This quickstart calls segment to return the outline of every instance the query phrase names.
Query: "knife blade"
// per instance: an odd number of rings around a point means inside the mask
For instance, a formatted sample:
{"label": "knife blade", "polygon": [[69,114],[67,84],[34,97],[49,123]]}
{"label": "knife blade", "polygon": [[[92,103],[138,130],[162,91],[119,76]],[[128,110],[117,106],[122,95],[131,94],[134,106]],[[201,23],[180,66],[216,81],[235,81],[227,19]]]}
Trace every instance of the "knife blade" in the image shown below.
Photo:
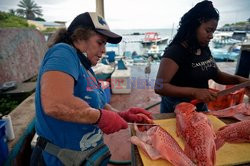
{"label": "knife blade", "polygon": [[220,97],[220,96],[224,96],[231,93],[236,91],[237,90],[242,89],[240,88],[250,87],[250,81],[246,81],[246,82],[241,83],[234,86],[230,88],[217,92],[217,96]]}
{"label": "knife blade", "polygon": [[[250,87],[250,81],[246,81],[246,82],[241,83],[234,86],[230,88],[217,92],[217,97],[224,96],[231,93],[236,91],[237,90],[242,89],[240,88]],[[197,99],[193,99],[195,100],[191,100],[190,103],[194,105],[198,105],[196,104],[203,102]]]}
{"label": "knife blade", "polygon": [[153,124],[139,123],[131,123],[129,122],[126,124],[130,125],[134,125],[134,124],[138,125],[149,126],[161,126],[158,124]]}

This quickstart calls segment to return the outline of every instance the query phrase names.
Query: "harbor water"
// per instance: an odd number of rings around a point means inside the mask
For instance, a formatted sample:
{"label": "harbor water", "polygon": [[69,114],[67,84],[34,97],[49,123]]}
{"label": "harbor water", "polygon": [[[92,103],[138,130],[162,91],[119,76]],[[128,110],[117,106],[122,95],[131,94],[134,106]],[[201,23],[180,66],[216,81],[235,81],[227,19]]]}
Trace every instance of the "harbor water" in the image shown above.
{"label": "harbor water", "polygon": [[108,44],[107,47],[107,51],[111,50],[115,51],[118,55],[123,55],[125,51],[126,52],[134,52],[134,51],[139,55],[144,55],[148,49],[149,49],[150,45],[147,47],[143,46],[141,42],[144,38],[145,37],[145,33],[150,32],[154,32],[158,33],[160,39],[161,38],[168,38],[167,43],[159,44],[159,50],[162,51],[166,48],[167,44],[173,37],[176,33],[176,29],[169,29],[165,28],[167,29],[126,29],[120,30],[122,29],[116,30],[113,31],[115,32],[122,36],[123,38],[120,44],[118,45],[112,45]]}

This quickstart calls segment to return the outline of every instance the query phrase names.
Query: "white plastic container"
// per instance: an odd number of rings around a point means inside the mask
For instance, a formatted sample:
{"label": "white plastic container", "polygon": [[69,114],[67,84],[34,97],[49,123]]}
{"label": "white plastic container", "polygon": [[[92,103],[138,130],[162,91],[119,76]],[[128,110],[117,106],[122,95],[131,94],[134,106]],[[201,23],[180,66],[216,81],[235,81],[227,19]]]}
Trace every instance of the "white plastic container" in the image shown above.
{"label": "white plastic container", "polygon": [[107,102],[108,103],[110,103],[111,97],[111,92],[110,88],[109,83],[108,81],[99,81],[101,84],[102,89],[103,89],[106,96]]}
{"label": "white plastic container", "polygon": [[131,68],[129,67],[128,66],[126,70],[118,70],[116,67],[116,70],[112,73],[111,78],[111,89],[113,94],[127,94],[131,93]]}

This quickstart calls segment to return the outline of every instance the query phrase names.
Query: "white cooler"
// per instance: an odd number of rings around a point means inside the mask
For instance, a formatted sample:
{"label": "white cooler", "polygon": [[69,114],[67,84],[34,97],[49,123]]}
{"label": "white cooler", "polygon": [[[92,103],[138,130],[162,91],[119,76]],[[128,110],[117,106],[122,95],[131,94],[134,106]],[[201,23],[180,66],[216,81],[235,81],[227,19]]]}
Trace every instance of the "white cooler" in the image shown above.
{"label": "white cooler", "polygon": [[118,70],[116,67],[116,70],[112,73],[111,78],[111,89],[113,94],[127,94],[131,93],[131,68],[129,67],[128,66],[126,70]]}

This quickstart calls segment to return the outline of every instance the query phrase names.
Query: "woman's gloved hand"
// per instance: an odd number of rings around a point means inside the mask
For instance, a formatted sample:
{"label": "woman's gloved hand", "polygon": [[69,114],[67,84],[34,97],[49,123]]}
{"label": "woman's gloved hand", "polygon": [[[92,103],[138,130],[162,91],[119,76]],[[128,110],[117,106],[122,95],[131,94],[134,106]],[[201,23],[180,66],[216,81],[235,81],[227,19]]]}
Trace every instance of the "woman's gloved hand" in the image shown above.
{"label": "woman's gloved hand", "polygon": [[153,123],[151,113],[147,111],[142,108],[133,107],[131,108],[126,111],[120,112],[118,113],[122,118],[128,122],[145,123]]}
{"label": "woman's gloved hand", "polygon": [[102,109],[100,112],[101,113],[99,121],[98,120],[97,124],[102,131],[106,134],[110,134],[119,131],[119,130],[128,128],[128,126],[127,122],[116,113],[114,112]]}

